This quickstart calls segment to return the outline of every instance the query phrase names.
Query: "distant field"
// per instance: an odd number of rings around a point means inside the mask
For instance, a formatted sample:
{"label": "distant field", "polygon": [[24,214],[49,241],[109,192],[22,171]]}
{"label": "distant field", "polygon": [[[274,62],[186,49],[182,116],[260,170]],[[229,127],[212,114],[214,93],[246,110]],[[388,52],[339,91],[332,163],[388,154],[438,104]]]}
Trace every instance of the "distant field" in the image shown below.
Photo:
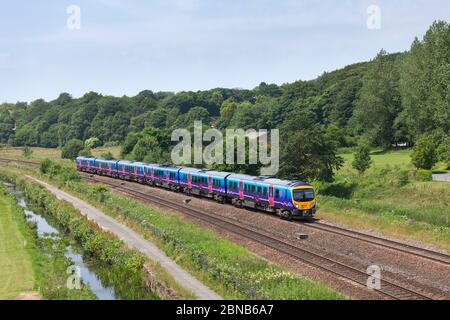
{"label": "distant field", "polygon": [[[31,156],[28,160],[36,160],[40,161],[46,158],[53,160],[61,160],[61,150],[54,148],[45,148],[31,147],[32,152]],[[4,146],[0,148],[0,158],[8,158],[26,160],[23,154],[23,148],[19,147],[12,147]],[[115,157],[113,158],[119,158],[120,154],[120,145],[115,147],[103,147],[97,148],[92,150],[92,154],[97,157],[99,157],[103,154],[109,152]]]}
{"label": "distant field", "polygon": [[[31,148],[33,152],[31,156],[31,159],[41,160],[47,158],[54,160],[61,158],[61,153],[60,149],[44,148],[39,148],[35,147]],[[27,159],[23,155],[23,148],[17,147],[11,147],[5,146],[7,147],[0,147],[0,157],[6,158],[23,159]]]}
{"label": "distant field", "polygon": [[[377,151],[371,153],[371,157],[373,161],[372,169],[377,168],[392,167],[397,166],[403,169],[413,169],[410,156],[412,151],[410,150],[397,150],[399,151],[375,152]],[[354,158],[353,153],[343,153],[339,155],[344,158],[345,164],[344,168],[351,168],[351,164]]]}
{"label": "distant field", "polygon": [[106,153],[111,152],[111,153],[115,159],[119,159],[120,155],[120,151],[121,147],[119,146],[115,146],[117,147],[102,147],[96,148],[92,150],[92,154],[97,157],[101,157],[101,155]]}
{"label": "distant field", "polygon": [[[389,235],[407,239],[413,239],[434,244],[446,249],[450,249],[450,206],[450,183],[431,181],[425,182],[417,181],[414,177],[414,169],[410,157],[412,150],[403,150],[383,152],[372,152],[371,157],[373,161],[372,167],[360,176],[356,170],[352,168],[353,154],[344,150],[339,154],[346,160],[343,168],[337,172],[333,183],[324,184],[319,187],[319,217],[341,223],[348,224],[361,228],[368,229],[374,228]],[[439,169],[439,164],[435,169]]]}
{"label": "distant field", "polygon": [[21,217],[14,210],[12,200],[3,194],[0,189],[0,300],[17,298],[20,294],[27,293],[29,294],[33,289],[34,276],[33,275],[31,259],[26,250],[24,245],[25,241],[20,229]]}

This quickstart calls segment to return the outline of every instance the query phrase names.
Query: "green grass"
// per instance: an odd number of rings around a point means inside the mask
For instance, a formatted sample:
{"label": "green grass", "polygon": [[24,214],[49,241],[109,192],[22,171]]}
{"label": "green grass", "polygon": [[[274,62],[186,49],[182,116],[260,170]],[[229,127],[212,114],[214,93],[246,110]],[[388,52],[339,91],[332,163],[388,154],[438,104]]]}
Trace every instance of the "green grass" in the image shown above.
{"label": "green grass", "polygon": [[26,226],[20,213],[15,206],[14,199],[0,189],[0,300],[17,298],[22,293],[29,293],[33,291],[34,277],[31,258],[26,248],[26,240],[23,234],[23,230]]}
{"label": "green grass", "polygon": [[120,146],[116,146],[114,147],[102,147],[96,148],[91,150],[93,156],[97,157],[101,157],[103,153],[104,154],[110,152],[116,160],[120,158],[120,152],[121,148]]}
{"label": "green grass", "polygon": [[[408,165],[401,166],[403,154],[398,160],[393,161],[394,154],[390,153],[386,155],[382,155],[376,160],[379,166],[369,170],[364,174],[360,175],[348,167],[343,168],[337,173],[335,183],[316,183],[319,195],[319,217],[368,229],[376,229],[389,235],[404,238],[413,239],[434,244],[445,249],[450,249],[450,183],[444,182],[430,181],[426,182],[418,181],[414,174],[414,170],[408,170]],[[392,166],[391,163],[398,163]]]}
{"label": "green grass", "polygon": [[[41,148],[35,147],[29,148],[33,151],[29,158],[24,157],[23,152],[23,148],[19,147],[0,146],[0,158],[4,158],[24,160],[34,160],[39,161],[47,158],[51,160],[61,160],[61,149],[53,148]],[[105,153],[110,152],[117,160],[120,156],[120,146],[116,146],[114,147],[102,147],[96,148],[91,150],[93,156],[98,157]],[[71,160],[62,160],[67,163]]]}
{"label": "green grass", "polygon": [[[402,169],[413,169],[410,156],[412,151],[409,148],[404,150],[386,151],[387,152],[379,151],[375,151],[371,152],[371,157],[373,161],[372,168],[370,169],[377,169],[396,166]],[[344,158],[345,162],[343,169],[351,168],[351,164],[354,158],[353,154],[349,151],[338,155]]]}
{"label": "green grass", "polygon": [[[61,153],[59,149],[47,148],[38,148],[35,147],[31,148],[32,152],[29,160],[42,160],[46,158],[50,159],[55,160],[61,159]],[[0,157],[3,158],[17,159],[24,160],[28,160],[23,155],[23,148],[4,146],[0,146]]]}

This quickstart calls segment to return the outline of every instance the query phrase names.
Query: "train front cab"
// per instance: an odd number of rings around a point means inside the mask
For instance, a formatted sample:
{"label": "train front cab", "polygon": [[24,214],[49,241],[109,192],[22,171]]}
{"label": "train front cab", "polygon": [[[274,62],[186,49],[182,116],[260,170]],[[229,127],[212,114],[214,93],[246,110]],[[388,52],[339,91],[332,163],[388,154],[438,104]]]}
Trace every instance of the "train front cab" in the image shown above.
{"label": "train front cab", "polygon": [[317,204],[316,195],[314,189],[309,185],[305,184],[305,185],[296,186],[291,189],[292,194],[292,203],[295,208],[293,211],[293,216],[303,217],[307,218],[308,217],[313,217],[316,212],[317,208]]}

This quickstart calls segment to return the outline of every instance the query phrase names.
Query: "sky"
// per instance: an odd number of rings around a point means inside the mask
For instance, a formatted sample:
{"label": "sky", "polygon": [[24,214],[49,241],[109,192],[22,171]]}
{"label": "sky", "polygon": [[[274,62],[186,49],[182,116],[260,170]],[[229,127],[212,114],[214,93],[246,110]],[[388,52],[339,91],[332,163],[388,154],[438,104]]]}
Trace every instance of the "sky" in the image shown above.
{"label": "sky", "polygon": [[444,0],[233,0],[20,0],[12,1],[0,0],[0,102],[32,101],[39,98],[53,100],[63,91],[78,97],[90,91],[113,96],[134,95],[143,90],[164,91],[204,90],[219,87],[252,89],[261,82],[280,84],[293,81],[313,79],[325,72],[341,68],[349,64],[372,59],[382,48],[391,53],[408,50],[415,37],[421,38],[434,20],[450,21],[450,1]]}

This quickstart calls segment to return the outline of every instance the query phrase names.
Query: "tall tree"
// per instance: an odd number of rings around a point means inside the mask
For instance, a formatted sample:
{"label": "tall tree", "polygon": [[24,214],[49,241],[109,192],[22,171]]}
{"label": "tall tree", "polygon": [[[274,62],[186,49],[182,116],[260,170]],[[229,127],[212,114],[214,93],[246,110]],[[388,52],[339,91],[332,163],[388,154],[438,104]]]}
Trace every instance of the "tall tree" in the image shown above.
{"label": "tall tree", "polygon": [[399,89],[399,74],[396,61],[397,56],[389,56],[383,49],[371,64],[363,80],[363,85],[358,99],[355,106],[354,117],[357,131],[361,132],[368,143],[377,146],[389,147],[395,140],[395,136],[394,123],[396,118],[401,110],[401,101]]}
{"label": "tall tree", "polygon": [[335,140],[328,137],[325,133],[324,127],[316,123],[314,114],[293,112],[281,129],[281,134],[280,147],[281,151],[280,168],[279,176],[284,178],[306,180],[322,180],[329,181],[333,179],[333,171],[339,169],[343,164],[343,159],[337,155],[337,144]]}
{"label": "tall tree", "polygon": [[450,128],[450,26],[447,22],[440,21],[433,24],[424,37],[423,41],[415,40],[410,51],[406,56],[402,65],[401,92],[404,110],[402,116],[407,127],[412,136],[417,139],[422,134],[436,130],[440,130],[444,132],[448,133]]}

